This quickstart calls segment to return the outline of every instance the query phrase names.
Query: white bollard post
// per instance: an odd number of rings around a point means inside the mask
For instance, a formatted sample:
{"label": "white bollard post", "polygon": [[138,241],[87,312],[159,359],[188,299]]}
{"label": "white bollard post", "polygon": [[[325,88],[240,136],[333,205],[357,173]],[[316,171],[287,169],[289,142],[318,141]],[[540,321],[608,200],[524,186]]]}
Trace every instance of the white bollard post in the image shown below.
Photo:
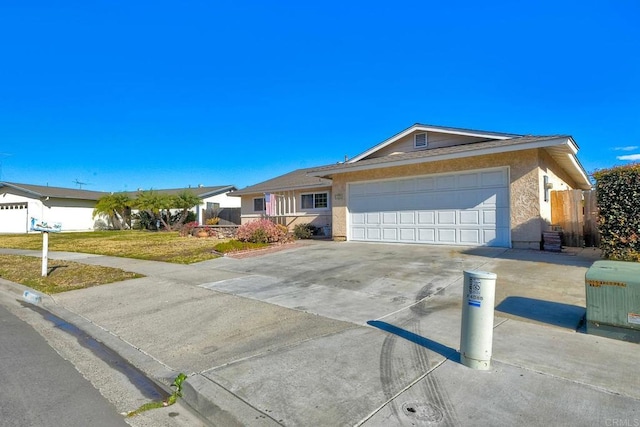
{"label": "white bollard post", "polygon": [[484,370],[489,370],[492,353],[493,325],[494,321],[495,286],[497,274],[481,271],[464,271],[464,276],[460,349],[461,360],[462,364],[473,369]]}
{"label": "white bollard post", "polygon": [[43,233],[42,231],[43,239],[42,260],[42,268],[41,273],[42,277],[47,277],[48,269],[48,241],[49,233],[45,231]]}

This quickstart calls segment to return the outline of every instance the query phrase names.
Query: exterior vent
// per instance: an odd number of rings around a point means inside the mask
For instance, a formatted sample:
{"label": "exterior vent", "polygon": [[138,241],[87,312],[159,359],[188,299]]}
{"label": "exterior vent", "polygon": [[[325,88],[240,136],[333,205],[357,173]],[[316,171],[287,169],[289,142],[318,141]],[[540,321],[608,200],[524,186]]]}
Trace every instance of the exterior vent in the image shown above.
{"label": "exterior vent", "polygon": [[414,147],[417,148],[423,148],[427,147],[427,134],[425,133],[414,134]]}

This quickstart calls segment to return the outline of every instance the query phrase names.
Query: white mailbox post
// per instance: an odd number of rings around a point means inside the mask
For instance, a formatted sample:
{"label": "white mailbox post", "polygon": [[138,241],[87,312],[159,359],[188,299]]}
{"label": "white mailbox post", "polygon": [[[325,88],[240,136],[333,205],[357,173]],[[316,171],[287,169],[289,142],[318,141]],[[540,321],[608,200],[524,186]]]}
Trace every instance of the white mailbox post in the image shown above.
{"label": "white mailbox post", "polygon": [[492,343],[493,333],[496,274],[482,271],[464,271],[464,283],[462,307],[461,337],[460,346],[461,364],[474,369],[483,370],[489,370],[492,353]]}
{"label": "white mailbox post", "polygon": [[45,221],[40,220],[32,217],[31,222],[30,231],[41,231],[43,236],[42,259],[42,264],[41,273],[42,277],[46,277],[48,274],[48,254],[49,232],[61,232],[61,223],[52,223],[50,224]]}

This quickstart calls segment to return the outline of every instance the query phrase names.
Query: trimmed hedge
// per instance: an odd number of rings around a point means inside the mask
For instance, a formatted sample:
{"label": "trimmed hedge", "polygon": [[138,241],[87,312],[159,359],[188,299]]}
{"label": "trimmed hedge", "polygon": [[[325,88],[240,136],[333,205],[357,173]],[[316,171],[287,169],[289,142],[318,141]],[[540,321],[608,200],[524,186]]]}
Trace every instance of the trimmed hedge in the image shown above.
{"label": "trimmed hedge", "polygon": [[640,262],[640,163],[638,163],[597,171],[593,175],[596,180],[596,191],[599,214],[598,226],[601,237],[601,247],[604,258],[615,260]]}

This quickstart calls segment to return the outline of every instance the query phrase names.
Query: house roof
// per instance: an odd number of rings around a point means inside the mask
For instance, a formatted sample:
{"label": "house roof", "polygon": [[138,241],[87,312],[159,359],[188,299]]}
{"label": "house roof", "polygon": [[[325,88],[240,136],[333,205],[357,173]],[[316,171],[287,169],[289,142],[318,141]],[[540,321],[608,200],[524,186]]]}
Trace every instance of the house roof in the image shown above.
{"label": "house roof", "polygon": [[435,132],[448,134],[452,134],[482,138],[489,140],[514,138],[523,136],[524,135],[498,132],[476,130],[461,128],[437,126],[417,123],[413,125],[360,154],[354,157],[347,162],[351,163],[355,163],[377,151],[414,132]]}
{"label": "house roof", "polygon": [[[36,197],[48,197],[70,199],[97,200],[112,192],[103,192],[45,186],[4,182],[0,182],[0,187],[4,186],[9,187],[31,194]],[[191,191],[199,197],[204,198],[213,196],[227,192],[234,191],[237,187],[230,185],[214,186],[203,187],[205,186],[182,188],[153,190],[154,192],[173,195],[178,194],[184,191]],[[131,192],[123,192],[132,196],[136,195],[143,190]]]}
{"label": "house roof", "polygon": [[309,172],[318,168],[305,168],[299,169],[257,184],[243,188],[230,194],[230,196],[238,196],[250,194],[261,194],[280,191],[288,191],[298,189],[310,189],[329,186],[332,184],[330,179],[308,175]]}
{"label": "house roof", "polygon": [[169,189],[157,189],[130,191],[125,193],[133,197],[134,197],[141,192],[146,191],[152,191],[159,194],[176,195],[188,190],[201,198],[205,198],[228,192],[235,191],[236,187],[232,185],[224,185],[222,186],[204,186]]}
{"label": "house roof", "polygon": [[86,190],[72,189],[58,187],[42,186],[36,185],[5,182],[0,182],[0,187],[6,186],[32,195],[36,197],[47,197],[73,199],[90,200],[97,200],[106,194],[103,192],[90,191]]}
{"label": "house roof", "polygon": [[[382,167],[402,166],[412,164],[430,162],[475,156],[539,148],[546,149],[556,161],[576,182],[582,189],[590,189],[591,185],[586,172],[576,157],[578,147],[572,137],[567,135],[555,135],[551,136],[520,136],[508,138],[504,137],[488,141],[417,151],[361,160],[353,160],[343,163],[316,168],[308,173],[313,176],[328,178],[337,173],[374,169]],[[396,136],[393,142],[402,136]]]}

